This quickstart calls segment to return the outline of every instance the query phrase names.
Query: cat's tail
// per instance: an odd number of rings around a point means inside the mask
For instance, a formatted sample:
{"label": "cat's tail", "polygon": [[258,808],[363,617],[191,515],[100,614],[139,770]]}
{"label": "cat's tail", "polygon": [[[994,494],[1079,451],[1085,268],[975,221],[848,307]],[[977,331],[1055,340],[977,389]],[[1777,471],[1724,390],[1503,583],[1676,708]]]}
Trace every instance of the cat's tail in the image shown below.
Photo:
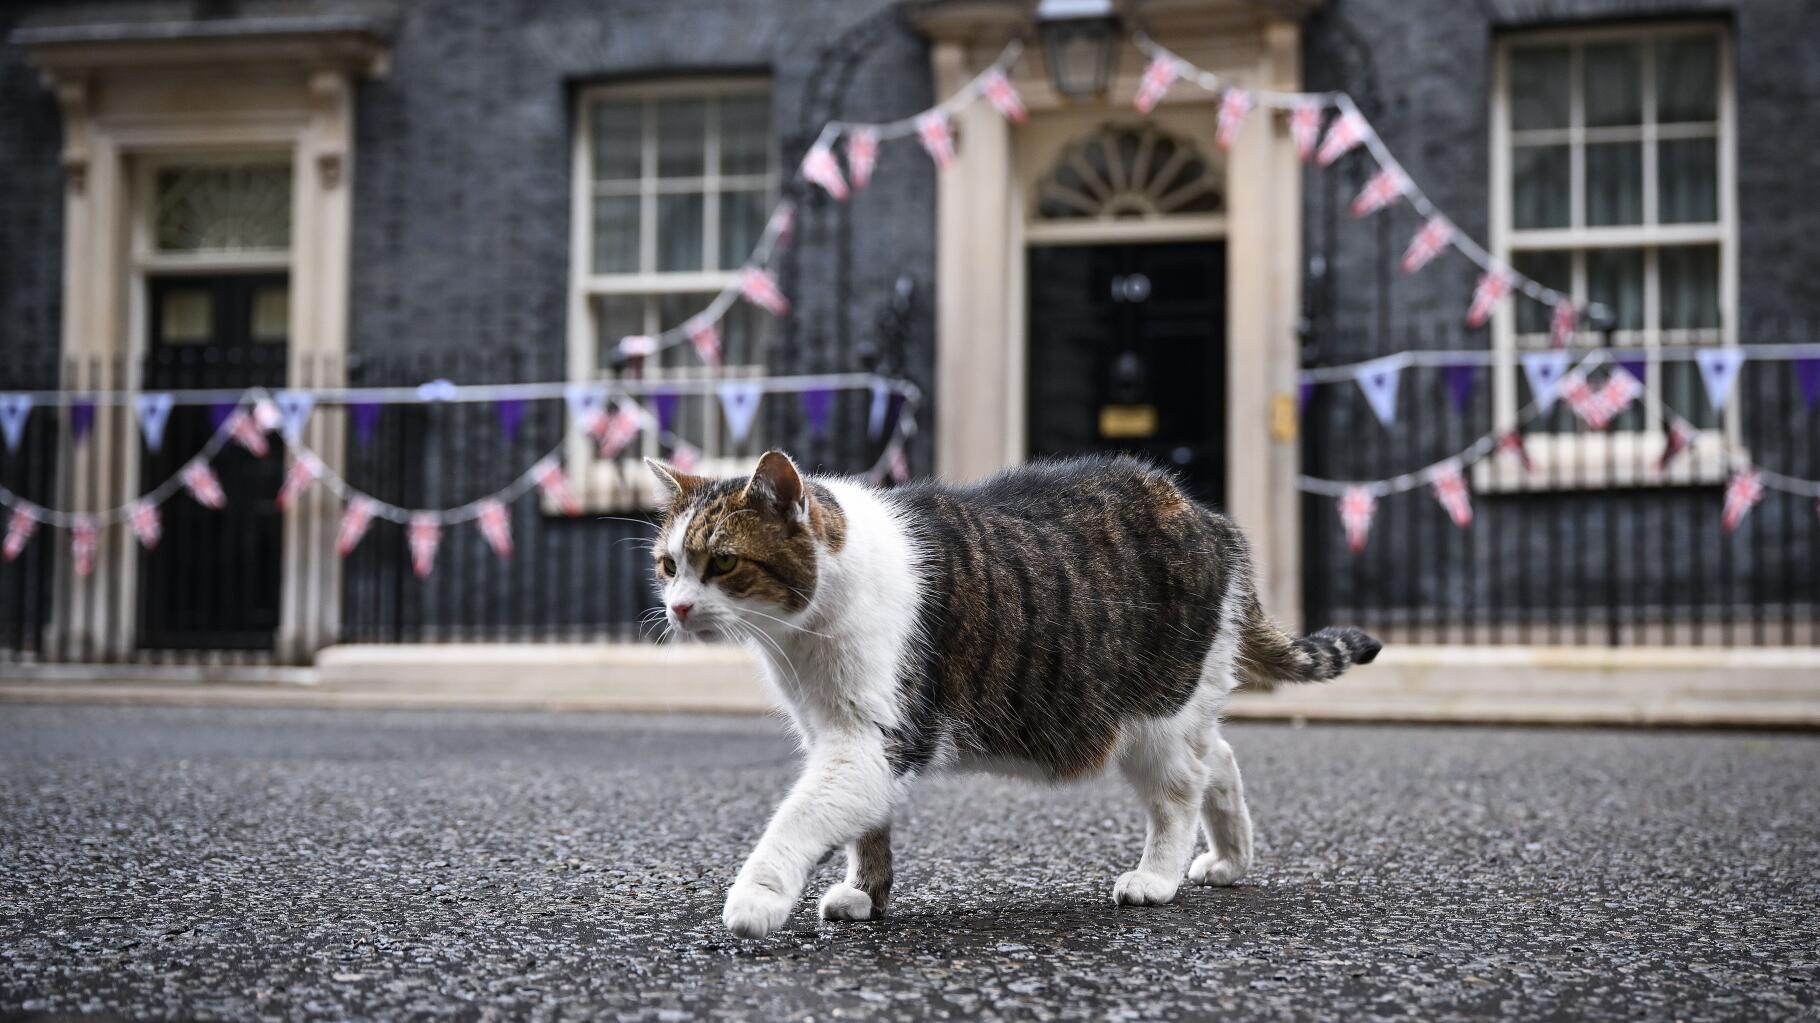
{"label": "cat's tail", "polygon": [[1246,684],[1265,689],[1278,682],[1306,683],[1332,680],[1354,665],[1372,663],[1383,645],[1361,630],[1349,627],[1325,628],[1305,637],[1293,637],[1283,631],[1263,613],[1253,595],[1247,602],[1246,614],[1240,624],[1239,654],[1235,668]]}

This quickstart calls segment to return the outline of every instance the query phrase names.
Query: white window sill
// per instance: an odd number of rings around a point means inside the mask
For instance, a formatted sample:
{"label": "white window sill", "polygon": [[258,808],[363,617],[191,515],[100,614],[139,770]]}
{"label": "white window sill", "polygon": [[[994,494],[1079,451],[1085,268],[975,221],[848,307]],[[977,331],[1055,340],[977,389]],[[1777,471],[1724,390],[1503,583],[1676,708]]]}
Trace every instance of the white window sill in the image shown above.
{"label": "white window sill", "polygon": [[1690,448],[1677,455],[1662,473],[1655,470],[1667,441],[1662,431],[1630,431],[1592,434],[1528,434],[1523,438],[1533,467],[1526,471],[1515,456],[1498,452],[1472,466],[1472,490],[1485,494],[1711,485],[1723,484],[1729,476],[1724,436],[1718,429],[1697,432]]}

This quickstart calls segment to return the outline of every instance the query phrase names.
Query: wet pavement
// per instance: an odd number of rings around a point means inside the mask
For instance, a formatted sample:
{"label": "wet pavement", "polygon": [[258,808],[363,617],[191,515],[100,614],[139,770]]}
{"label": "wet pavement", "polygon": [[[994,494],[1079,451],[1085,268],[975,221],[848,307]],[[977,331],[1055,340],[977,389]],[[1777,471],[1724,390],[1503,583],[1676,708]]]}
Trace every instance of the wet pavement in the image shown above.
{"label": "wet pavement", "polygon": [[980,776],[943,776],[921,784],[897,826],[898,876],[891,916],[880,923],[823,924],[813,902],[840,867],[827,862],[786,931],[760,941],[738,941],[720,929],[720,901],[741,857],[794,774],[794,749],[771,720],[691,717],[77,707],[0,706],[0,1017],[170,1018],[1057,1019],[1820,1018],[1820,737],[1771,735],[1364,727],[1230,726],[1258,828],[1257,869],[1233,889],[1188,889],[1168,908],[1114,908],[1112,881],[1135,862],[1143,832],[1140,813],[1116,778],[1060,789]]}

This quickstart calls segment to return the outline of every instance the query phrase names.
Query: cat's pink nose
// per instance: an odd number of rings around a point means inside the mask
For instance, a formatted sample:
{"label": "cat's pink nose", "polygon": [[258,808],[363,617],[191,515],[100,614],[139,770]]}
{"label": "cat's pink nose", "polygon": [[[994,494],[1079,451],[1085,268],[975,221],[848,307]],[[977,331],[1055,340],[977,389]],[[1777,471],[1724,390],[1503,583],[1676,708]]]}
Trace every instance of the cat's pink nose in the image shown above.
{"label": "cat's pink nose", "polygon": [[688,615],[692,608],[691,604],[682,603],[669,606],[671,611],[676,617],[678,621],[686,621]]}

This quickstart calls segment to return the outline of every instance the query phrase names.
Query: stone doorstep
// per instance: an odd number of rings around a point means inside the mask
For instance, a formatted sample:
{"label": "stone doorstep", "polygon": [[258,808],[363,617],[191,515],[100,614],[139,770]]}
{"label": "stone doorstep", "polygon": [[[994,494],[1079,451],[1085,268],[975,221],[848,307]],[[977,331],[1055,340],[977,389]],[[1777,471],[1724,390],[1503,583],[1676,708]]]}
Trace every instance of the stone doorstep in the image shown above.
{"label": "stone doorstep", "polygon": [[[314,669],[192,670],[98,666],[11,666],[0,686],[0,700],[308,706],[722,712],[763,713],[773,705],[748,653],[721,645],[343,645],[323,650]],[[1820,649],[1592,648],[1399,647],[1387,649],[1377,662],[1328,685],[1280,686],[1273,692],[1239,692],[1228,709],[1234,719],[1820,728]]]}

